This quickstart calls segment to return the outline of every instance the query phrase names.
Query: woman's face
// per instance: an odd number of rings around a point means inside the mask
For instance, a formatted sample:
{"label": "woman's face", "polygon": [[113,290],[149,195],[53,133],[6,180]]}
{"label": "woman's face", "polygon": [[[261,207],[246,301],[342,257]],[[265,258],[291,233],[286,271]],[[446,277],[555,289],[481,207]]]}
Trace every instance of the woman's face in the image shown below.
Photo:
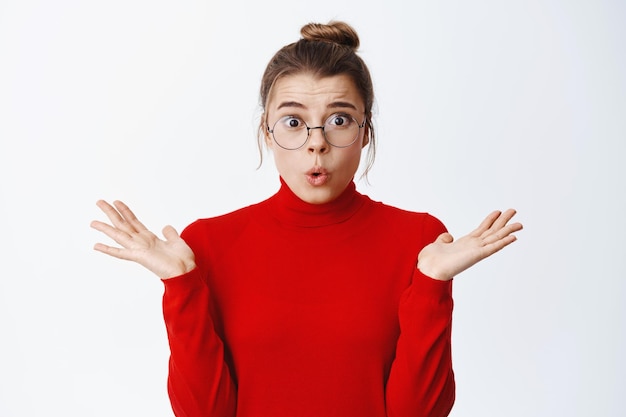
{"label": "woman's face", "polygon": [[[277,138],[280,142],[279,129],[282,133],[288,128],[301,127],[303,121],[310,128],[326,125],[326,129],[352,122],[350,117],[356,120],[359,125],[363,124],[365,116],[364,104],[351,78],[345,74],[321,78],[317,78],[310,74],[302,73],[283,77],[277,80],[266,107],[266,120],[270,129],[274,129]],[[358,168],[362,149],[367,143],[366,127],[355,130],[356,140],[349,146],[340,148],[330,145],[325,139],[322,129],[311,129],[306,143],[300,148],[293,150],[284,149],[276,143],[272,134],[266,131],[265,141],[272,151],[278,172],[289,187],[299,198],[309,203],[318,204],[329,202],[338,197],[352,180]],[[282,128],[276,129],[276,122],[282,123]]]}

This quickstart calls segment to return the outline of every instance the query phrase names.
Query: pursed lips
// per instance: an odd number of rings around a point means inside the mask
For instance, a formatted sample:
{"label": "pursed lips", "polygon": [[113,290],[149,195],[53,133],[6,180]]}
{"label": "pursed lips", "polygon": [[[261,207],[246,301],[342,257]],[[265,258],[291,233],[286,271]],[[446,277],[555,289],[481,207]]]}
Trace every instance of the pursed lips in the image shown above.
{"label": "pursed lips", "polygon": [[329,176],[328,171],[321,167],[317,166],[307,171],[306,176],[309,183],[316,186],[323,185],[328,180]]}

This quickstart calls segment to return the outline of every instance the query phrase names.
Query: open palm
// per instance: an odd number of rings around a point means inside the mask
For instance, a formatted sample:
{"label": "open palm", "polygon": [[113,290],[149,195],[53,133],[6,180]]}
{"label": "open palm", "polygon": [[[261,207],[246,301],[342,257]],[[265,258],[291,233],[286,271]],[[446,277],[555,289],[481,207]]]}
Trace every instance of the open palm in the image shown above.
{"label": "open palm", "polygon": [[522,229],[522,225],[518,223],[507,224],[515,214],[515,210],[510,209],[504,212],[495,211],[488,215],[478,227],[469,234],[458,239],[454,240],[451,234],[447,233],[442,234],[432,243],[423,248],[418,257],[418,267],[422,273],[433,278],[441,280],[449,280],[478,262],[490,256],[515,241],[516,237],[513,233]]}
{"label": "open palm", "polygon": [[121,248],[98,243],[94,246],[95,250],[117,258],[136,262],[148,269],[161,278],[169,278],[181,275],[195,268],[195,260],[193,252],[172,226],[166,226],[163,230],[164,241],[158,237],[144,226],[124,203],[117,201],[113,203],[115,207],[100,199],[96,204],[108,217],[112,225],[98,221],[92,221],[91,227],[103,233],[119,244]]}

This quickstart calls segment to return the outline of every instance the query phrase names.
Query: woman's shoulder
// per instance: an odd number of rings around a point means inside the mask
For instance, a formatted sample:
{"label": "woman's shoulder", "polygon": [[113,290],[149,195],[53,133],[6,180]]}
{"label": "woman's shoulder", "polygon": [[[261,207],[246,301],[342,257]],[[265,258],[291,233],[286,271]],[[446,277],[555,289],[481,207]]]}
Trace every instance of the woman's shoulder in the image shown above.
{"label": "woman's shoulder", "polygon": [[257,218],[261,213],[266,211],[265,208],[267,200],[261,202],[252,204],[226,213],[209,217],[199,218],[188,225],[183,231],[181,235],[184,239],[194,235],[206,235],[209,233],[214,236],[227,235],[231,235],[236,234],[238,230],[242,230],[247,226],[251,219]]}
{"label": "woman's shoulder", "polygon": [[367,197],[370,202],[369,206],[373,217],[376,221],[393,228],[413,231],[436,236],[447,231],[443,222],[437,217],[429,212],[421,211],[414,211],[398,207],[381,202],[372,200]]}

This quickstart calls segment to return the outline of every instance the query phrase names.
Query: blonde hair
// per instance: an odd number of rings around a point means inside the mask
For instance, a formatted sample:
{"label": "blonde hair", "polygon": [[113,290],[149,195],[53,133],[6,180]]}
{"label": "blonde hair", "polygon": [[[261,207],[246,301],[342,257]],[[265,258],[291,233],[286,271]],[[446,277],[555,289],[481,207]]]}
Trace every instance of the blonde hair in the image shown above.
{"label": "blonde hair", "polygon": [[308,73],[320,78],[344,74],[350,77],[354,83],[364,103],[365,108],[366,132],[369,145],[363,175],[366,177],[373,164],[376,151],[376,145],[374,128],[372,122],[372,109],[374,102],[373,85],[369,71],[363,60],[356,53],[360,43],[357,33],[351,26],[344,22],[332,21],[327,24],[311,23],[307,24],[301,28],[301,39],[282,48],[275,54],[269,62],[263,75],[260,90],[260,103],[263,110],[258,132],[258,144],[261,164],[263,159],[263,140],[267,132],[266,109],[273,87],[279,78],[302,73]]}

